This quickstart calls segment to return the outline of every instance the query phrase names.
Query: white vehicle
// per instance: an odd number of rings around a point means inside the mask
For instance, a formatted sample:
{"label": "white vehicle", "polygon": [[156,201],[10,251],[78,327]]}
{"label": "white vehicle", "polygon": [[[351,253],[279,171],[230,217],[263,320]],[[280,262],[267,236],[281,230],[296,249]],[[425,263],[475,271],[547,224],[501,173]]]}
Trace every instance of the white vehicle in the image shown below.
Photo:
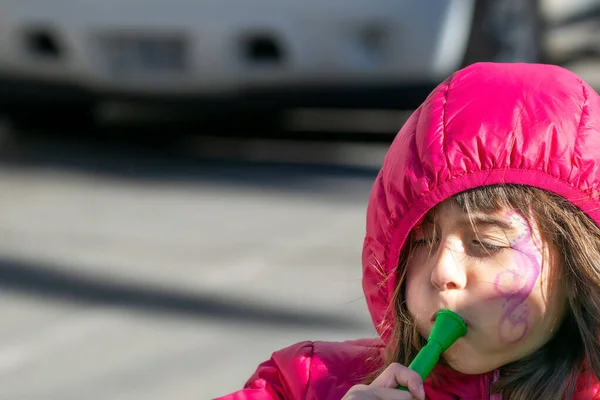
{"label": "white vehicle", "polygon": [[101,101],[159,102],[165,105],[192,105],[200,109],[218,107],[243,107],[273,109],[293,107],[411,107],[422,100],[422,95],[443,78],[470,61],[482,59],[537,60],[537,1],[519,0],[125,0],[1,0],[0,5],[0,103],[5,109],[21,111],[15,117],[37,119],[30,111],[55,113],[67,106],[78,112],[68,114],[71,118],[87,115],[86,111]]}

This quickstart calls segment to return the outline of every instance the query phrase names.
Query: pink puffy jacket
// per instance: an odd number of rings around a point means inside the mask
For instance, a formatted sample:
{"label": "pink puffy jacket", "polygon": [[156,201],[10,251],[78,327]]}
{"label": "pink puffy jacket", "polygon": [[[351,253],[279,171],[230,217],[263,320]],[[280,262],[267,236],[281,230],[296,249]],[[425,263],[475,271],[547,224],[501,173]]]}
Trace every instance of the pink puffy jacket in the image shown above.
{"label": "pink puffy jacket", "polygon": [[[397,267],[400,251],[410,230],[432,207],[456,193],[483,185],[510,183],[531,185],[559,194],[569,199],[600,224],[600,98],[595,91],[566,69],[550,65],[478,63],[459,71],[439,85],[413,114],[401,130],[391,146],[372,190],[367,213],[367,227],[363,253],[363,288],[374,324],[382,340],[363,340],[339,343],[317,342],[300,343],[274,353],[271,359],[261,364],[242,390],[221,398],[225,400],[309,399],[320,400],[341,399],[351,386],[357,383],[371,370],[379,366],[384,342],[388,340],[390,317],[386,312],[396,280],[387,278]],[[489,399],[493,373],[465,376],[438,366],[435,383],[429,378],[424,386],[430,400]],[[600,399],[600,385],[594,376],[581,373],[576,400]]]}

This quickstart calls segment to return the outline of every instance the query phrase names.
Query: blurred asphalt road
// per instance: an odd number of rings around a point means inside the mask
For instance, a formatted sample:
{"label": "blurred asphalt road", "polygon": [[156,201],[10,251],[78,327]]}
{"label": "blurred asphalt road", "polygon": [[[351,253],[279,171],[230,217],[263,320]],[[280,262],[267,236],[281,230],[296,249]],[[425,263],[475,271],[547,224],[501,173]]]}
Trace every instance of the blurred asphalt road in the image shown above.
{"label": "blurred asphalt road", "polygon": [[0,328],[0,399],[208,399],[241,387],[257,365],[277,349],[303,339],[342,340],[375,335],[362,298],[360,252],[364,229],[364,209],[375,172],[368,164],[379,165],[386,146],[355,145],[364,158],[363,166],[275,165],[211,161],[150,151],[90,149],[88,145],[44,142],[5,147],[0,158],[0,314],[4,318]]}

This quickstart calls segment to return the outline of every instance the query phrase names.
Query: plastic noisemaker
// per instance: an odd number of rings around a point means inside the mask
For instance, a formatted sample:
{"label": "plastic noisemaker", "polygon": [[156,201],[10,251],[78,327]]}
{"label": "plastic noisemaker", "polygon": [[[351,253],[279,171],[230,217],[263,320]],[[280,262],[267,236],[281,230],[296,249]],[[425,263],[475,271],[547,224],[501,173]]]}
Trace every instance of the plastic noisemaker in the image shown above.
{"label": "plastic noisemaker", "polygon": [[[408,368],[418,373],[424,381],[429,375],[439,360],[440,355],[467,333],[467,326],[463,319],[455,313],[449,310],[442,310],[437,312],[435,322],[426,344],[419,352]],[[408,387],[398,386],[397,389],[408,391]]]}

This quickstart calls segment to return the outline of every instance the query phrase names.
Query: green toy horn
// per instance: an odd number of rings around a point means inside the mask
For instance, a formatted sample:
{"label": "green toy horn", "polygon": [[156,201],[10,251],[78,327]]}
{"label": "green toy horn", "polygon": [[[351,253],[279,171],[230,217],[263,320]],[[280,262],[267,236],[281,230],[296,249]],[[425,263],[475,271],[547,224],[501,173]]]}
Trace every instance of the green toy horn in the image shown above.
{"label": "green toy horn", "polygon": [[[442,310],[437,312],[435,322],[426,344],[419,352],[409,366],[410,369],[416,372],[422,377],[423,381],[427,378],[437,363],[441,354],[445,351],[460,338],[467,334],[467,326],[463,319],[455,313],[449,310]],[[408,388],[399,385],[397,389],[408,391]]]}

